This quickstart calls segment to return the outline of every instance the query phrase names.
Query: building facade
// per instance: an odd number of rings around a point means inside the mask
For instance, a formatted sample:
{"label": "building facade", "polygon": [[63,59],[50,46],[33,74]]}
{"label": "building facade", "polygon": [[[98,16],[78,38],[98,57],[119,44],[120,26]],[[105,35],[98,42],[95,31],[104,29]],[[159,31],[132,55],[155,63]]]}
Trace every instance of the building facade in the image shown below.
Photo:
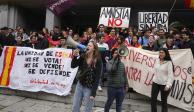
{"label": "building facade", "polygon": [[51,30],[54,26],[58,26],[62,27],[69,26],[73,27],[75,29],[79,30],[88,26],[95,27],[97,26],[101,7],[131,7],[130,26],[137,27],[138,23],[138,12],[144,12],[142,11],[149,12],[153,11],[166,12],[170,12],[169,24],[174,21],[179,21],[189,27],[194,28],[194,11],[191,9],[185,9],[183,0],[176,0],[176,2],[173,0],[145,0],[147,1],[138,0],[134,1],[130,0],[124,0],[120,1],[112,0],[113,1],[107,0],[91,0],[93,1],[85,0],[76,0],[74,5],[68,9],[63,11],[60,15],[56,15],[52,12],[46,8],[45,0],[0,0],[0,27],[8,26],[9,27],[14,28],[19,25],[25,27],[25,28],[35,30],[43,28],[41,27],[46,27]]}

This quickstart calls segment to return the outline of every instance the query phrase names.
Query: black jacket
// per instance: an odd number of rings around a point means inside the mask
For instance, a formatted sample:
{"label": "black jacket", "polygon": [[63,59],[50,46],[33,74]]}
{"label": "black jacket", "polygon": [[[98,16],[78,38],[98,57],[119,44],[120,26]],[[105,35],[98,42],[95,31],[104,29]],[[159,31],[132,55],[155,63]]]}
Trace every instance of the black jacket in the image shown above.
{"label": "black jacket", "polygon": [[[98,59],[94,69],[94,73],[93,80],[94,80],[93,85],[91,89],[91,96],[95,97],[96,96],[96,92],[99,82],[101,74],[102,64],[102,62],[100,58],[99,61]],[[77,57],[73,57],[73,59],[71,63],[71,67],[74,68],[79,66],[79,70],[77,70],[81,72],[80,73],[85,69],[88,67],[88,66],[85,60],[84,61],[84,56],[82,55],[81,57],[77,59]]]}

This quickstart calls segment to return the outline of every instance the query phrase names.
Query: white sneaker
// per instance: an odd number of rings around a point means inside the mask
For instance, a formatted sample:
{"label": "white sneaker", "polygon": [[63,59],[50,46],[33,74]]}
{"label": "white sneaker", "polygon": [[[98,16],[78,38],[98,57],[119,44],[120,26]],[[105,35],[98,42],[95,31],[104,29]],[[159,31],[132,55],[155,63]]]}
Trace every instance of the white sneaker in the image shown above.
{"label": "white sneaker", "polygon": [[101,91],[102,91],[102,87],[100,86],[98,86],[98,90]]}

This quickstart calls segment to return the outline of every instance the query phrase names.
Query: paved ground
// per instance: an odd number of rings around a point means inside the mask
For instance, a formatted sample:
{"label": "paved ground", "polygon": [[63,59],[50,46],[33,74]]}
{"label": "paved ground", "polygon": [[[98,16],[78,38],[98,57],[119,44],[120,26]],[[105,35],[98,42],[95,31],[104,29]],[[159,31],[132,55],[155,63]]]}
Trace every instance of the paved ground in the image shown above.
{"label": "paved ground", "polygon": [[[18,96],[14,96],[4,95],[0,94],[0,112],[71,112],[71,105],[69,104],[60,103],[56,102],[49,101],[39,100],[28,98]],[[94,107],[94,112],[103,112],[103,108],[98,107]],[[125,110],[122,112],[140,112],[138,111],[125,111]],[[113,110],[109,111],[112,112],[116,112]]]}
{"label": "paved ground", "polygon": [[[49,94],[44,92],[36,92],[36,93],[24,91],[8,89],[9,88],[0,88],[0,112],[71,112],[72,100],[74,91],[72,90],[71,94],[65,97],[58,96],[53,94]],[[134,92],[130,92],[125,95],[125,98],[123,104],[123,112],[150,112],[150,98],[144,96]],[[106,87],[103,87],[103,91],[101,92],[98,91],[95,100],[95,107],[93,108],[93,112],[103,112],[103,108],[107,99],[106,92],[107,92]],[[181,109],[169,105],[169,107],[168,112],[188,112]],[[158,107],[158,112],[160,112],[161,108],[159,104]],[[113,109],[109,112],[115,112],[115,109]],[[115,108],[115,102],[112,107]],[[80,109],[83,110],[83,107]]]}
{"label": "paved ground", "polygon": [[[56,102],[50,101],[40,100],[29,98],[17,96],[11,95],[4,95],[0,94],[0,112],[71,112],[71,104],[67,104]],[[185,111],[177,109],[178,108],[170,107],[169,110],[169,112],[185,112]],[[94,112],[103,112],[103,108],[99,107],[94,107]],[[122,111],[125,112],[149,112],[147,111],[137,111],[134,110],[132,111],[128,109]],[[150,104],[143,104],[138,106],[140,107],[138,108],[142,108],[142,110],[143,110],[144,106],[144,105],[148,105]],[[111,110],[110,112],[115,112],[115,110]]]}

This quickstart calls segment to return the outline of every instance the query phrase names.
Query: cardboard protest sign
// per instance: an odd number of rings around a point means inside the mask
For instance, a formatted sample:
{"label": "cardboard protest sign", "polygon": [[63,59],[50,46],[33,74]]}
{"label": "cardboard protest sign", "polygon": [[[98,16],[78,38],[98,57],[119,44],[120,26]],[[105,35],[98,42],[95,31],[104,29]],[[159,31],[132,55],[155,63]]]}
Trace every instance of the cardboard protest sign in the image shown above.
{"label": "cardboard protest sign", "polygon": [[138,24],[139,30],[141,30],[148,29],[152,27],[156,27],[158,29],[164,29],[165,32],[169,31],[168,30],[168,12],[139,12],[138,15]]}
{"label": "cardboard protest sign", "polygon": [[99,20],[99,24],[102,24],[108,27],[120,27],[127,28],[129,27],[130,13],[131,8],[130,10],[130,8],[122,7],[103,7],[102,6],[100,15]]}

